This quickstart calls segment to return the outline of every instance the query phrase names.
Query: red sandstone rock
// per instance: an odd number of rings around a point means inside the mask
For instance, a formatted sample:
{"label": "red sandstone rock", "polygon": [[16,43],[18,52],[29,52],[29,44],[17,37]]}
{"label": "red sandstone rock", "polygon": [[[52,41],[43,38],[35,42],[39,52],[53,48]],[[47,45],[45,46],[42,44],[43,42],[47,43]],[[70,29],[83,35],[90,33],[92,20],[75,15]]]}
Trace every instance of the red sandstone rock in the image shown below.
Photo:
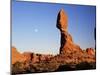
{"label": "red sandstone rock", "polygon": [[88,54],[89,55],[95,55],[95,50],[92,48],[87,48],[86,51]]}
{"label": "red sandstone rock", "polygon": [[74,44],[72,37],[68,32],[68,17],[62,8],[58,14],[57,19],[57,27],[60,31],[61,35],[61,43],[60,50],[60,54],[70,53],[74,51],[77,51],[81,52],[81,49],[78,45]]}
{"label": "red sandstone rock", "polygon": [[12,47],[12,64],[13,64],[17,62],[23,62],[27,59],[25,58],[24,57],[21,53],[19,53],[15,47]]}
{"label": "red sandstone rock", "polygon": [[35,53],[32,59],[32,63],[35,63],[41,61],[39,59],[39,55],[38,57]]}
{"label": "red sandstone rock", "polygon": [[23,54],[26,59],[26,61],[34,63],[37,62],[41,61],[40,60],[38,55],[31,52],[24,52]]}
{"label": "red sandstone rock", "polygon": [[58,14],[57,19],[57,28],[61,30],[59,31],[65,31],[66,32],[68,25],[67,20],[68,22],[68,18],[66,14],[62,8]]}
{"label": "red sandstone rock", "polygon": [[31,61],[33,57],[33,53],[29,52],[24,52],[23,55],[26,59],[27,61]]}

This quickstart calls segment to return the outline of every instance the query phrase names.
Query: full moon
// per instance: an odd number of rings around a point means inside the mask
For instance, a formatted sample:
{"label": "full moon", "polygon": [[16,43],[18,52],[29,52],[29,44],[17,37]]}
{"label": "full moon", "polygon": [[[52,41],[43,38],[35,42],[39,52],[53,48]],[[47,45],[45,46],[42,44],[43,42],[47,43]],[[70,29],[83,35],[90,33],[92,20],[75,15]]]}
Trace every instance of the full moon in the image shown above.
{"label": "full moon", "polygon": [[34,32],[38,32],[38,29],[34,29]]}

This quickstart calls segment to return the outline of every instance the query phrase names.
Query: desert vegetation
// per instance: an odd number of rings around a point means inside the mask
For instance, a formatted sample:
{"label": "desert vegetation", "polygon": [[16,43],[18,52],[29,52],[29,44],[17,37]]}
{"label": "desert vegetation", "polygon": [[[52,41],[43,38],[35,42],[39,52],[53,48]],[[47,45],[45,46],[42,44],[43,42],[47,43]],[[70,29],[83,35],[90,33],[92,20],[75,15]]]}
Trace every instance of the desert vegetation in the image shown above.
{"label": "desert vegetation", "polygon": [[16,63],[12,65],[12,74],[19,74],[30,73],[34,73],[49,72],[64,71],[70,71],[79,70],[94,69],[96,68],[96,63],[91,61],[92,62],[88,62],[85,60],[79,60],[80,62],[77,61],[73,59],[74,60],[70,60],[65,58],[65,59],[60,61],[60,59],[58,60],[55,58],[58,56],[55,57],[48,61],[46,60],[33,63],[31,62],[33,61],[29,62],[28,61],[22,62],[16,62]]}

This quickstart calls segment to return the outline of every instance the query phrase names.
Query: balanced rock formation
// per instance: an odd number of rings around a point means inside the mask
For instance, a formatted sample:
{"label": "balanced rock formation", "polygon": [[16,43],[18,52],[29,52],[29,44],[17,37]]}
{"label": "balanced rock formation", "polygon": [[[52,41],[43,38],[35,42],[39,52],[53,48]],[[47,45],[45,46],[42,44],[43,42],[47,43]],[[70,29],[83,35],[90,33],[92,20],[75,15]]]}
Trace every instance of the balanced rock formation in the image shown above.
{"label": "balanced rock formation", "polygon": [[64,54],[78,51],[82,51],[80,47],[78,45],[74,44],[72,37],[68,32],[68,17],[64,10],[62,8],[58,14],[57,19],[57,25],[56,25],[59,30],[60,30],[61,36],[61,42],[60,40],[61,44],[60,49],[60,54]]}

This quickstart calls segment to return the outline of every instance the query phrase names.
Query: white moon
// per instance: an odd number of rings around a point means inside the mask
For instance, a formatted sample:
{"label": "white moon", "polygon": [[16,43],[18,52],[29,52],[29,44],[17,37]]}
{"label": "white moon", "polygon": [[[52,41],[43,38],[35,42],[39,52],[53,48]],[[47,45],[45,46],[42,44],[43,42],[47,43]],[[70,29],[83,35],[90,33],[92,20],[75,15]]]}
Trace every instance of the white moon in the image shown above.
{"label": "white moon", "polygon": [[34,29],[34,32],[38,32],[38,29]]}

